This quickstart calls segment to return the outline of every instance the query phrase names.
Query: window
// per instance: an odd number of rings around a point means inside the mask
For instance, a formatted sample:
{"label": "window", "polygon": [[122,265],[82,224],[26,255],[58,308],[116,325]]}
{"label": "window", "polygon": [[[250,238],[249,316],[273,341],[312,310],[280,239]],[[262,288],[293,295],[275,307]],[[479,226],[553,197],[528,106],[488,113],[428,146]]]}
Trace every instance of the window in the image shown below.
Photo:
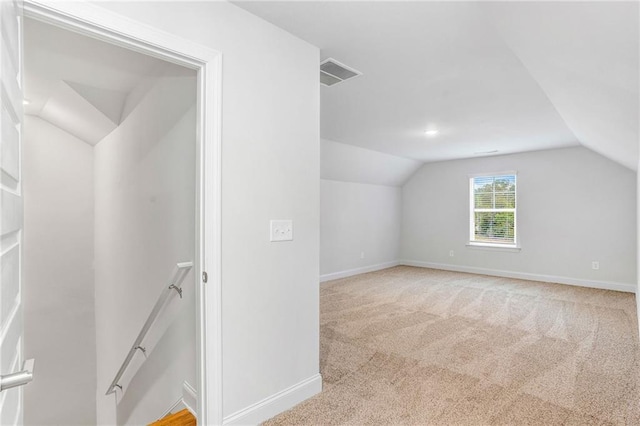
{"label": "window", "polygon": [[477,176],[470,178],[470,245],[482,245],[512,247],[516,247],[516,173],[511,173],[506,174]]}

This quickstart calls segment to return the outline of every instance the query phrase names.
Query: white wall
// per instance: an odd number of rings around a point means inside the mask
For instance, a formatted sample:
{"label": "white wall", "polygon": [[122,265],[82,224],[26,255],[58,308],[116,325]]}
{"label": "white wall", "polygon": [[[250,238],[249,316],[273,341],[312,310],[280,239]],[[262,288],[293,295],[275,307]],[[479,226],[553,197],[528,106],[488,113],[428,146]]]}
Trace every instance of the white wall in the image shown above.
{"label": "white wall", "polygon": [[320,268],[321,280],[335,279],[340,277],[391,266],[398,261],[400,240],[401,200],[402,190],[398,187],[334,181],[322,179],[321,183],[320,240]]}
{"label": "white wall", "polygon": [[[290,387],[298,385],[283,409],[298,397],[303,398],[319,390],[319,308],[318,287],[319,265],[319,115],[318,49],[227,2],[106,2],[103,6],[127,16],[220,51],[223,55],[222,240],[223,411],[227,418],[236,414],[241,422],[243,413],[272,414],[253,405]],[[269,243],[269,219],[292,219],[294,224],[294,242]]]}
{"label": "white wall", "polygon": [[321,139],[321,166],[320,175],[322,179],[337,181],[365,183],[377,185],[396,186],[402,186],[407,179],[420,168],[423,162],[391,155],[359,147],[328,140]]}
{"label": "white wall", "polygon": [[[130,95],[125,107],[126,117],[119,127],[95,146],[95,250],[97,369],[98,424],[146,424],[158,418],[181,397],[183,381],[195,386],[195,331],[194,274],[190,273],[185,280],[183,298],[173,297],[170,307],[173,314],[164,314],[160,332],[155,330],[156,337],[143,341],[147,359],[140,367],[131,381],[123,380],[124,394],[118,393],[117,405],[113,395],[104,396],[107,389],[160,294],[167,286],[176,263],[193,260],[195,243],[195,118],[196,80],[194,71],[185,70],[182,76],[178,73],[144,81]],[[143,360],[143,355],[137,352],[136,359]]]}
{"label": "white wall", "polygon": [[[593,284],[632,290],[636,281],[636,176],[634,172],[584,148],[580,147],[512,155],[425,164],[403,188],[403,217],[401,255],[403,260],[457,268],[470,268],[487,272],[504,271],[564,278],[577,284]],[[469,174],[506,171],[518,171],[518,236],[522,248],[520,252],[507,252],[467,247],[469,228]],[[600,261],[600,270],[591,270],[591,261]],[[454,257],[449,257],[449,250],[454,250]]]}
{"label": "white wall", "polygon": [[321,281],[339,278],[395,265],[399,257],[400,226],[401,218],[401,187],[408,178],[420,168],[421,162],[378,152],[338,142],[321,139],[320,264]]}
{"label": "white wall", "polygon": [[93,264],[93,222],[94,216],[93,193],[93,151],[91,146],[37,117],[25,116],[22,160],[23,168],[24,213],[25,217],[23,263],[24,278],[23,285],[25,354],[36,359],[36,379],[25,388],[25,424],[40,425],[81,425],[94,424],[96,420],[96,357]]}

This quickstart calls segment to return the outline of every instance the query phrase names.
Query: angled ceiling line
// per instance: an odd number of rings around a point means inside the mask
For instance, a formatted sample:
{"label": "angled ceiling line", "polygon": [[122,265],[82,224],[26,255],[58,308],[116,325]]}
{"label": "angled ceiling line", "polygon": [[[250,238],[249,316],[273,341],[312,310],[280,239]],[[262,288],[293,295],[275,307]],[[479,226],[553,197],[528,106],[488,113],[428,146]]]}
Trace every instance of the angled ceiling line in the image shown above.
{"label": "angled ceiling line", "polygon": [[539,89],[555,112],[562,121],[573,136],[576,142],[582,146],[584,146],[576,134],[575,130],[568,122],[551,98],[548,93],[529,67],[516,51],[512,45],[507,41],[505,35],[497,29],[492,18],[487,16],[486,9],[483,9],[482,13],[488,26],[493,30],[499,40],[503,42],[504,46],[513,56],[531,78],[531,79]]}
{"label": "angled ceiling line", "polygon": [[[640,134],[638,127],[638,93],[632,89],[638,87],[638,52],[628,48],[635,43],[638,51],[638,9],[634,15],[626,9],[635,5],[572,4],[554,5],[536,3],[517,7],[504,4],[488,5],[483,13],[509,49],[528,72],[581,145],[631,170],[636,170],[638,165],[638,141]],[[577,22],[589,22],[590,26],[584,25],[567,28],[565,24],[569,16]],[[542,22],[546,23],[544,35],[535,32]],[[554,20],[547,19],[553,10]]]}
{"label": "angled ceiling line", "polygon": [[116,125],[121,124],[121,117],[124,104],[129,93],[97,87],[68,80],[62,80],[66,84],[102,113],[102,114]]}

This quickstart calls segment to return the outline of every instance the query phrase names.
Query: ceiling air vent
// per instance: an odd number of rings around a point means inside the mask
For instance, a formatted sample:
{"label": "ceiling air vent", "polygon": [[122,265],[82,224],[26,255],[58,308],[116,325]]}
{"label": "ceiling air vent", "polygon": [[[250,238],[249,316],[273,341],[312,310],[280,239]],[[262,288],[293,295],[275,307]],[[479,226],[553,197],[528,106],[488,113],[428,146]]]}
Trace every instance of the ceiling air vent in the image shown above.
{"label": "ceiling air vent", "polygon": [[339,62],[332,58],[329,58],[320,63],[320,83],[326,86],[331,86],[352,78],[361,75],[362,73],[347,66]]}

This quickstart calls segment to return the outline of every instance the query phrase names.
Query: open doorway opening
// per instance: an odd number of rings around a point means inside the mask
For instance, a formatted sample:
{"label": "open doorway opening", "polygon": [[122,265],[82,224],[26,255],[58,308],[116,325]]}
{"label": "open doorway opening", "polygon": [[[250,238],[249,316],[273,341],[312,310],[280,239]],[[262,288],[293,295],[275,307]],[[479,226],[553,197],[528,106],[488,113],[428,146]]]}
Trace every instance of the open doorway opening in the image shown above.
{"label": "open doorway opening", "polygon": [[24,19],[25,117],[23,145],[24,211],[25,219],[23,268],[24,274],[25,350],[38,360],[38,377],[25,391],[25,424],[138,424],[151,422],[171,410],[180,409],[190,391],[198,392],[196,333],[195,268],[190,271],[182,285],[182,297],[175,291],[133,358],[114,395],[105,395],[160,295],[168,285],[175,265],[195,260],[197,247],[197,76],[195,71],[33,20]]}

